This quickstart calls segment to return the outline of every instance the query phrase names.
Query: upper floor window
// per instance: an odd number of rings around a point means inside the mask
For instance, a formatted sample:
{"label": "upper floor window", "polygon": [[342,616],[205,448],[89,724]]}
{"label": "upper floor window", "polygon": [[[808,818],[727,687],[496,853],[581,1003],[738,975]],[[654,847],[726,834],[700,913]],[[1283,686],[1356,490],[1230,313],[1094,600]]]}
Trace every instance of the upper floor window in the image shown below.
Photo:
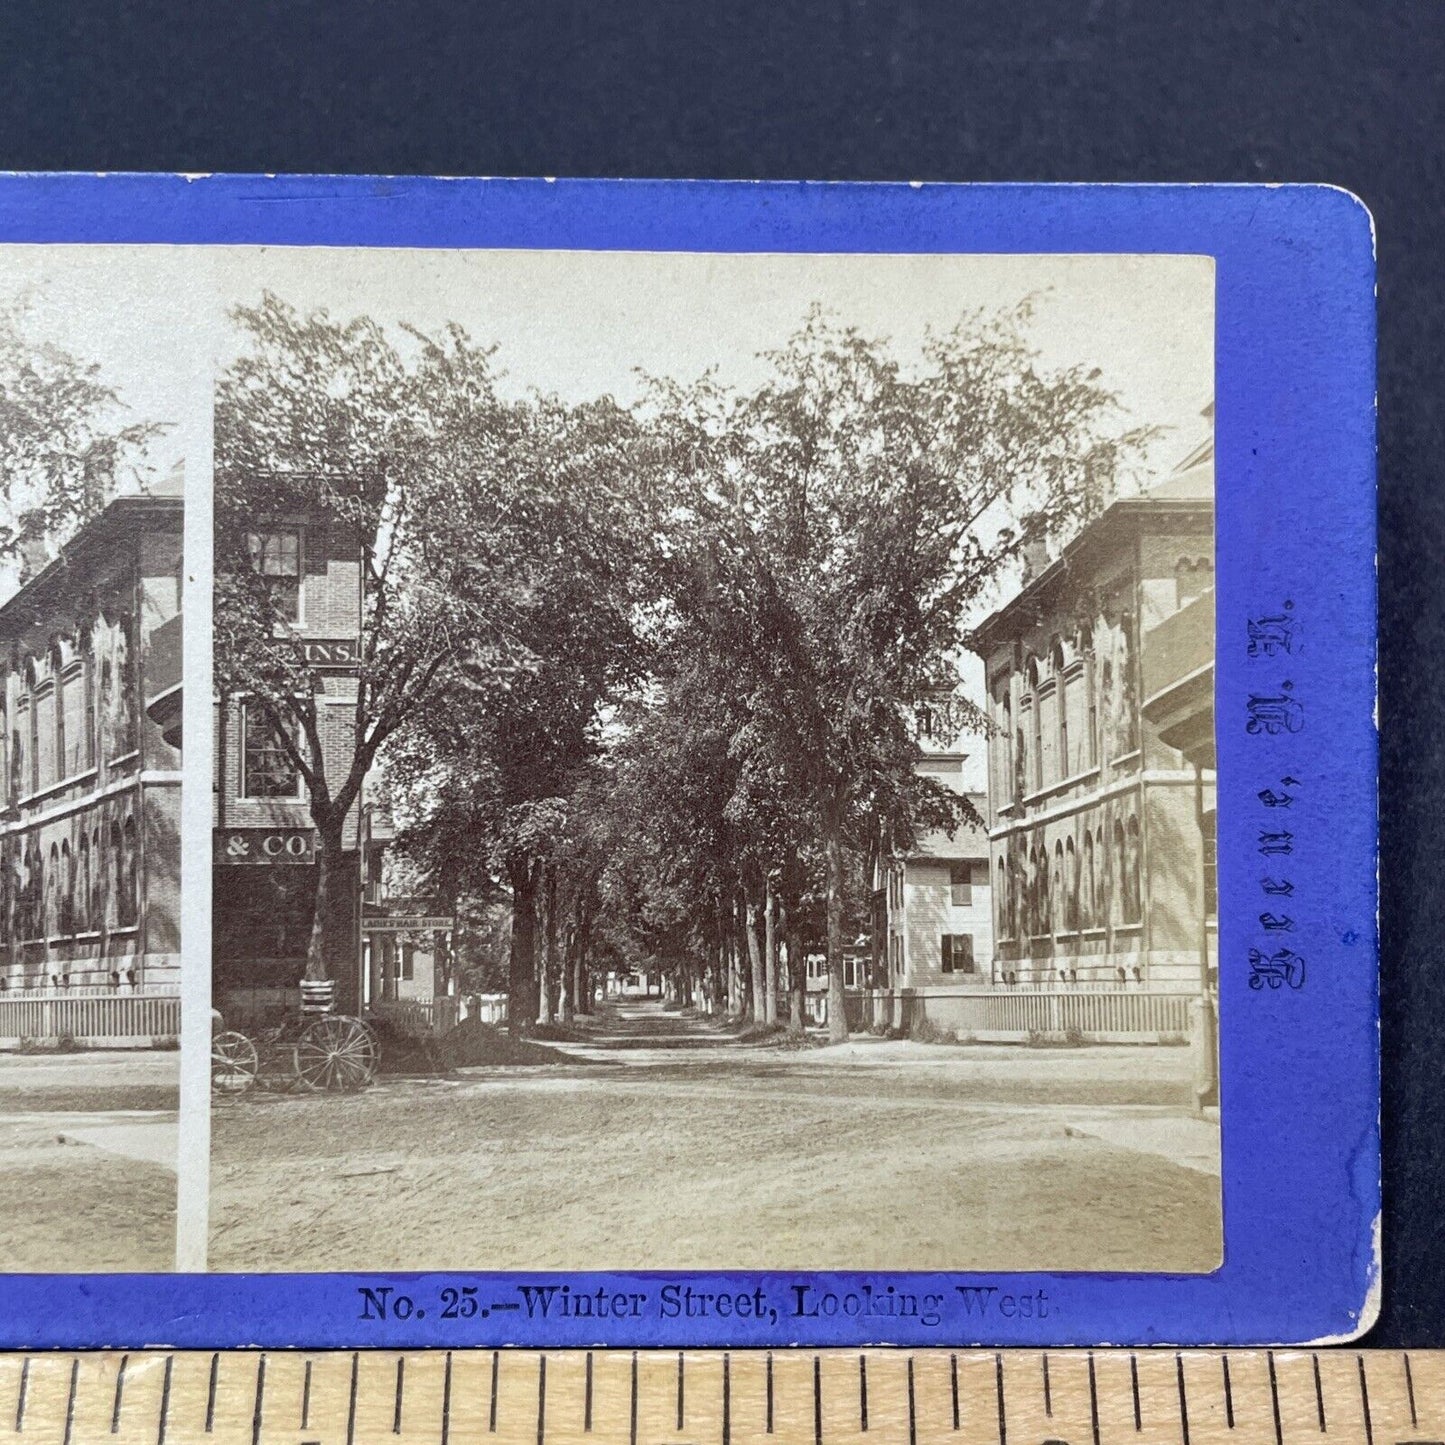
{"label": "upper floor window", "polygon": [[257,706],[248,704],[242,709],[242,728],[243,732],[241,793],[243,797],[296,799],[300,792],[300,773],[275,724],[264,710]]}
{"label": "upper floor window", "polygon": [[34,696],[32,716],[32,764],[31,791],[37,792],[58,780],[57,751],[60,740],[58,735],[56,687],[53,680],[42,684]]}
{"label": "upper floor window", "polygon": [[302,616],[301,587],[301,537],[297,528],[276,528],[264,533],[249,533],[246,540],[248,552],[252,565],[263,580],[272,607],[280,620],[293,624],[300,623]]}
{"label": "upper floor window", "polygon": [[956,907],[966,907],[972,905],[972,864],[968,862],[954,862],[949,865],[950,873],[950,903]]}

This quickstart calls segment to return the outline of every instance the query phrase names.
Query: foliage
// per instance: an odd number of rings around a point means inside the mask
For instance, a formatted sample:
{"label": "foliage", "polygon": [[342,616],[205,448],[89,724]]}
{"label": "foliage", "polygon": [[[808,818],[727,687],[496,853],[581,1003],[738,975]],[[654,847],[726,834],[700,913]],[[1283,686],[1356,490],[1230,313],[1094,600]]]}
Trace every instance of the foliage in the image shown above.
{"label": "foliage", "polygon": [[66,538],[98,512],[111,497],[119,477],[128,469],[135,480],[143,481],[143,448],[160,430],[155,424],[125,421],[125,404],[95,363],[84,361],[54,344],[27,336],[22,312],[0,309],[0,491],[6,500],[0,514],[0,558],[14,557],[32,543],[51,543]]}

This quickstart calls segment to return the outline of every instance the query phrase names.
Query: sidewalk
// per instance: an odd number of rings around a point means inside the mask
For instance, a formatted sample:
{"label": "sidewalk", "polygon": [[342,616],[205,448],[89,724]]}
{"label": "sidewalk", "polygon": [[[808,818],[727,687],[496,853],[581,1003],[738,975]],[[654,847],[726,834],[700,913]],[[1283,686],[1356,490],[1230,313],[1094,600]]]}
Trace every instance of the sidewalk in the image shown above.
{"label": "sidewalk", "polygon": [[1113,1147],[1160,1157],[1176,1165],[1218,1178],[1222,1174],[1219,1118],[1217,1109],[1207,1111],[1204,1118],[1172,1112],[1128,1111],[1116,1108],[1105,1113],[1073,1114],[1064,1129],[1067,1136],[1097,1139]]}

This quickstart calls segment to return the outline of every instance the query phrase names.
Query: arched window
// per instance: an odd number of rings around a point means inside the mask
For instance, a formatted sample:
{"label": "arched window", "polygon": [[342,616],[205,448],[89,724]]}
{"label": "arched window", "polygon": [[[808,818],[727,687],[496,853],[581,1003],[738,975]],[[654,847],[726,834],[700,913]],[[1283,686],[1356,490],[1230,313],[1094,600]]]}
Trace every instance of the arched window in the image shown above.
{"label": "arched window", "polygon": [[1073,771],[1069,743],[1069,727],[1065,653],[1062,641],[1057,636],[1052,639],[1050,651],[1050,669],[1054,682],[1052,727],[1053,731],[1053,765],[1049,771],[1052,780],[1058,781],[1070,777]]}
{"label": "arched window", "polygon": [[65,840],[61,843],[60,858],[61,871],[60,876],[58,910],[58,932],[63,936],[68,936],[77,931],[75,923],[76,874],[75,861],[69,841]]}
{"label": "arched window", "polygon": [[1049,883],[1049,848],[1046,844],[1039,848],[1039,933],[1053,933],[1053,890]]}
{"label": "arched window", "polygon": [[1080,928],[1080,889],[1079,862],[1075,842],[1071,837],[1066,840],[1064,848],[1064,870],[1066,895],[1065,928],[1067,932],[1077,932]]}
{"label": "arched window", "polygon": [[52,843],[49,850],[48,868],[45,880],[43,933],[45,937],[52,937],[60,933],[60,898],[62,877],[58,845]]}
{"label": "arched window", "polygon": [[1129,923],[1127,895],[1127,862],[1125,832],[1122,821],[1116,820],[1113,829],[1112,876],[1112,896],[1115,923]]}
{"label": "arched window", "polygon": [[1140,825],[1137,816],[1130,816],[1127,827],[1127,849],[1126,896],[1129,922],[1136,923],[1142,919],[1142,890]]}
{"label": "arched window", "polygon": [[139,914],[139,857],[137,828],[133,817],[127,817],[123,831],[123,845],[124,871],[117,880],[119,891],[119,908],[122,912],[122,927],[136,926]]}
{"label": "arched window", "polygon": [[1081,915],[1081,928],[1093,928],[1097,926],[1095,854],[1092,834],[1087,828],[1084,833],[1081,872],[1082,870],[1080,907]]}
{"label": "arched window", "polygon": [[1121,619],[1121,646],[1119,676],[1120,707],[1123,733],[1122,748],[1126,754],[1137,749],[1139,745],[1138,711],[1139,703],[1136,684],[1135,631],[1133,618],[1127,615]]}
{"label": "arched window", "polygon": [[92,931],[101,931],[106,925],[106,869],[101,830],[97,827],[91,834],[91,881],[90,926]]}
{"label": "arched window", "polygon": [[1038,931],[1040,912],[1040,891],[1038,857],[1037,849],[1032,847],[1028,850],[1028,862],[1027,883],[1028,897],[1026,913],[1026,936],[1034,936]]}
{"label": "arched window", "polygon": [[76,928],[78,932],[89,932],[92,928],[92,891],[89,835],[82,831],[78,847],[78,879],[75,892]]}
{"label": "arched window", "polygon": [[1079,748],[1082,769],[1088,770],[1098,765],[1098,690],[1096,672],[1097,667],[1092,628],[1087,622],[1081,629],[1078,645],[1082,666],[1082,679],[1085,720],[1085,732]]}
{"label": "arched window", "polygon": [[128,616],[122,618],[118,627],[116,647],[116,661],[117,725],[114,756],[123,756],[135,751],[138,745],[138,704],[133,620]]}
{"label": "arched window", "polygon": [[1029,749],[1026,770],[1026,791],[1034,791],[1042,786],[1043,773],[1041,720],[1042,714],[1042,700],[1039,694],[1040,684],[1040,671],[1038,659],[1030,657],[1025,674],[1028,695],[1021,702],[1020,721],[1026,733]]}
{"label": "arched window", "polygon": [[1000,857],[997,864],[996,875],[996,891],[997,895],[996,910],[999,937],[1002,939],[1010,936],[1010,922],[1009,901],[1007,889],[1007,871],[1004,858]]}
{"label": "arched window", "polygon": [[1052,903],[1050,925],[1050,931],[1063,932],[1068,929],[1068,911],[1067,882],[1064,867],[1064,855],[1062,842],[1056,840],[1051,878],[1050,894]]}
{"label": "arched window", "polygon": [[0,946],[8,947],[14,939],[14,920],[13,916],[14,902],[13,869],[8,840],[0,846]]}
{"label": "arched window", "polygon": [[1006,675],[996,683],[995,700],[997,737],[991,745],[992,755],[996,760],[991,772],[994,782],[996,808],[1007,806],[1013,801],[1012,790],[1014,767],[1012,753],[1014,736],[1012,711],[1008,679]]}
{"label": "arched window", "polygon": [[1018,938],[1026,939],[1031,931],[1031,914],[1032,902],[1027,858],[1024,843],[1019,839],[1012,857],[1011,892],[1016,920],[1015,933]]}
{"label": "arched window", "polygon": [[123,831],[120,824],[113,821],[110,826],[109,867],[109,880],[114,901],[113,921],[116,927],[124,927],[123,880],[125,876],[125,865]]}

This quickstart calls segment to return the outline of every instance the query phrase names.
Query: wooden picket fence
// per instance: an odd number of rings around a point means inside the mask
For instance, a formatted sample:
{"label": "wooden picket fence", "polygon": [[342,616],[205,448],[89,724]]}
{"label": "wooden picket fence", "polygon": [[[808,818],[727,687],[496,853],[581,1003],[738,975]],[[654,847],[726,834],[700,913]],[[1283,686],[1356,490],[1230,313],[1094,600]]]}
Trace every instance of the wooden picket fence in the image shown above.
{"label": "wooden picket fence", "polygon": [[1190,1033],[1192,994],[1154,990],[1113,990],[995,988],[972,990],[853,990],[847,996],[849,1027],[857,1032],[881,1027],[911,1033],[925,1020],[937,1029],[982,1042],[1027,1041],[1032,1038],[1154,1042],[1183,1040]]}
{"label": "wooden picket fence", "polygon": [[160,1046],[179,1042],[181,1001],[177,993],[121,993],[86,990],[40,990],[0,998],[0,1050],[11,1050],[30,1045],[45,1047],[67,1042],[85,1048]]}

